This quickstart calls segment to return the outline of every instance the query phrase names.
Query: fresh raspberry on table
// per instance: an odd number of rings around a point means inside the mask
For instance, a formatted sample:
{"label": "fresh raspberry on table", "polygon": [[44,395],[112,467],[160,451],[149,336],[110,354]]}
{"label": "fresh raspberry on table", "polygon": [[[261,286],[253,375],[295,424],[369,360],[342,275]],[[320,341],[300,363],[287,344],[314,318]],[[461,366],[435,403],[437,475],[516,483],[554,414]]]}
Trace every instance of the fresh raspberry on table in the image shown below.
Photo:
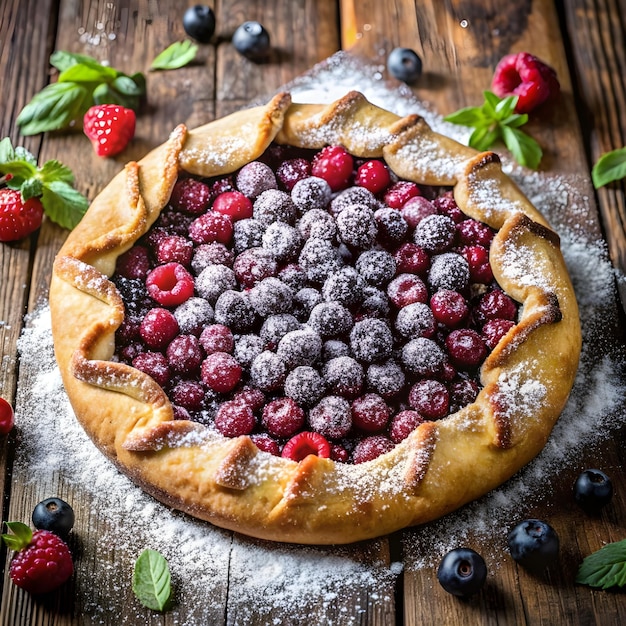
{"label": "fresh raspberry on table", "polygon": [[557,97],[560,91],[560,86],[555,70],[534,56],[526,52],[507,55],[501,59],[496,67],[492,81],[492,91],[501,98],[512,95],[517,96],[518,100],[515,111],[521,114],[530,112],[548,100]]}
{"label": "fresh raspberry on table", "polygon": [[38,530],[34,532],[27,526],[20,522],[8,522],[7,527],[13,532],[2,536],[8,548],[17,551],[10,562],[9,575],[14,584],[32,594],[44,594],[57,588],[69,579],[73,573],[74,569],[71,553],[67,545],[60,537],[48,530]]}
{"label": "fresh raspberry on table", "polygon": [[7,188],[0,188],[0,242],[7,242],[20,240],[28,236],[40,227],[43,219],[43,207],[39,198],[34,197],[24,201],[20,191]]}
{"label": "fresh raspberry on table", "polygon": [[83,129],[85,134],[91,141],[97,155],[105,157],[113,156],[123,151],[135,133],[136,118],[134,110],[113,104],[104,104],[91,107],[85,114],[83,120]]}

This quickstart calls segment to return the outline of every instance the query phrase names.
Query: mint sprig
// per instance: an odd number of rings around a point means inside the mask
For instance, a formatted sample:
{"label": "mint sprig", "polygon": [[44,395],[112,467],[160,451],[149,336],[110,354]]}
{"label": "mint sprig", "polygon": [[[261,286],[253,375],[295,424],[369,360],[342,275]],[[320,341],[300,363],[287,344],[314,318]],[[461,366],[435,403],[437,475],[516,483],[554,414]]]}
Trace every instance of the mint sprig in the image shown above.
{"label": "mint sprig", "polygon": [[596,189],[609,183],[626,178],[626,147],[625,147],[602,154],[593,167],[591,172],[593,185]]}
{"label": "mint sprig", "polygon": [[70,169],[58,161],[53,159],[47,161],[40,167],[33,155],[22,147],[13,147],[10,138],[6,137],[0,141],[0,174],[4,179],[4,183],[11,189],[19,190],[24,201],[34,197],[39,197],[45,213],[50,220],[67,229],[71,229],[76,226],[88,208],[88,200],[73,187],[74,181],[74,176]]}
{"label": "mint sprig", "polygon": [[624,587],[626,583],[626,539],[616,542],[607,544],[584,559],[578,571],[576,578],[577,583],[605,590],[614,587]]}
{"label": "mint sprig", "polygon": [[167,561],[158,551],[146,549],[139,556],[134,567],[132,588],[135,595],[140,602],[149,609],[162,612],[168,607],[171,600],[172,591],[171,584],[171,577]]}
{"label": "mint sprig", "polygon": [[515,113],[518,96],[508,96],[504,98],[500,98],[490,91],[484,91],[484,103],[479,107],[466,107],[445,117],[446,121],[474,129],[469,139],[469,145],[480,151],[485,151],[491,148],[500,139],[510,151],[517,162],[532,169],[536,169],[540,163],[543,153],[538,143],[519,128],[528,122],[528,115]]}
{"label": "mint sprig", "polygon": [[155,57],[150,67],[151,70],[168,70],[180,68],[188,64],[195,59],[198,49],[197,45],[188,40],[180,42],[176,42],[172,44]]}
{"label": "mint sprig", "polygon": [[129,76],[113,68],[100,64],[94,57],[62,51],[55,51],[50,58],[50,64],[60,71],[57,82],[48,85],[35,95],[19,114],[16,121],[23,135],[32,135],[48,131],[65,129],[76,123],[80,123],[85,112],[95,104],[117,104],[138,111],[141,97],[145,94],[145,77],[140,73]]}

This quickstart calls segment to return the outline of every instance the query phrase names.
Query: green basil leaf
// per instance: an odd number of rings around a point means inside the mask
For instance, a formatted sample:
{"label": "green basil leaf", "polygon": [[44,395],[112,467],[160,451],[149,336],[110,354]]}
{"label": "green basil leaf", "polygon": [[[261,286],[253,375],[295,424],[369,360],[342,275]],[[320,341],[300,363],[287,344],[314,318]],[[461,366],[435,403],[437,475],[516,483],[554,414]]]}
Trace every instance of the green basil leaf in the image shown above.
{"label": "green basil leaf", "polygon": [[593,184],[596,189],[609,183],[626,177],[626,146],[603,154],[594,165],[591,172]]}
{"label": "green basil leaf", "polygon": [[479,125],[488,125],[491,121],[479,107],[465,107],[445,117],[444,120],[455,124],[471,127]]}
{"label": "green basil leaf", "polygon": [[171,578],[167,561],[158,551],[146,549],[141,554],[136,561],[133,574],[133,591],[140,602],[149,609],[163,612],[167,607],[171,598]]}
{"label": "green basil leaf", "polygon": [[112,89],[109,84],[105,83],[101,83],[93,90],[92,94],[93,100],[95,105],[108,104],[118,104],[115,93]]}
{"label": "green basil leaf", "polygon": [[144,95],[146,92],[146,80],[144,74],[140,72],[138,72],[130,76],[130,77],[135,83],[139,89],[140,95]]}
{"label": "green basil leaf", "polygon": [[105,81],[112,81],[120,74],[113,68],[100,65],[95,66],[79,63],[72,66],[62,72],[57,79],[59,83],[65,82],[80,83],[95,83]]}
{"label": "green basil leaf", "polygon": [[133,79],[126,75],[120,75],[112,82],[111,86],[118,92],[124,95],[129,96],[138,96],[142,95],[141,89]]}
{"label": "green basil leaf", "polygon": [[196,56],[198,49],[197,45],[188,40],[180,42],[176,42],[172,44],[158,55],[153,61],[150,67],[153,70],[167,70],[176,69],[184,66],[191,62]]}
{"label": "green basil leaf", "polygon": [[72,172],[68,167],[56,160],[52,159],[45,162],[43,166],[40,169],[39,176],[43,183],[49,183],[55,181],[61,181],[71,185],[74,181],[74,176]]}
{"label": "green basil leaf", "polygon": [[509,117],[514,113],[518,98],[517,96],[509,96],[500,100],[495,107],[495,113],[498,120],[503,120]]}
{"label": "green basil leaf", "polygon": [[480,127],[475,129],[471,135],[468,142],[469,146],[474,148],[482,152],[488,150],[500,137],[500,132],[498,126],[494,127]]}
{"label": "green basil leaf", "polygon": [[65,128],[74,120],[80,117],[87,109],[91,100],[91,94],[82,86],[75,83],[64,82],[50,84],[36,94],[30,102],[22,109],[16,121],[23,135],[31,135],[43,132]]}
{"label": "green basil leaf", "polygon": [[483,93],[484,100],[491,110],[495,111],[496,108],[501,101],[501,99],[491,91],[486,90]]}
{"label": "green basil leaf", "polygon": [[513,114],[503,120],[500,122],[504,125],[517,128],[527,123],[528,119],[528,114]]}
{"label": "green basil leaf", "polygon": [[15,159],[15,151],[12,145],[11,141],[9,137],[4,137],[0,142],[0,164],[11,161]]}
{"label": "green basil leaf", "polygon": [[70,229],[74,228],[82,218],[87,210],[89,204],[86,198],[69,184],[61,180],[44,183],[41,200],[45,213],[50,220],[65,228]]}
{"label": "green basil leaf", "polygon": [[66,51],[54,51],[50,58],[50,64],[62,72],[75,65],[80,64],[93,67],[100,66],[102,65],[94,58],[90,56],[82,54],[68,52]]}
{"label": "green basil leaf", "polygon": [[543,153],[541,148],[535,140],[523,132],[516,128],[511,128],[507,126],[501,126],[503,141],[512,154],[516,161],[522,165],[533,169],[537,169],[541,160]]}
{"label": "green basil leaf", "polygon": [[626,584],[626,540],[622,540],[604,546],[599,550],[588,556],[584,559],[578,571],[576,578],[576,583],[587,585],[595,588],[608,589],[614,587],[624,587]]}

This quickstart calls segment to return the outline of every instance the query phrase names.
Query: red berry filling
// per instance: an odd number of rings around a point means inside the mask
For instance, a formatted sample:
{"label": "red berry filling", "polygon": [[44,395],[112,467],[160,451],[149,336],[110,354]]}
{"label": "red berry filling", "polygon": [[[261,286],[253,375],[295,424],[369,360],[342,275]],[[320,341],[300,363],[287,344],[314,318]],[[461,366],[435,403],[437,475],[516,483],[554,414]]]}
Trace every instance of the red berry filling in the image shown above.
{"label": "red berry filling", "polygon": [[179,179],[169,204],[147,234],[119,258],[113,280],[125,302],[126,316],[116,335],[116,358],[148,374],[162,387],[172,402],[175,419],[193,419],[230,438],[249,434],[260,450],[300,461],[310,453],[340,462],[362,463],[376,458],[410,435],[423,421],[441,419],[474,401],[479,390],[478,371],[486,356],[515,323],[518,307],[493,281],[488,252],[494,233],[488,226],[463,215],[448,189],[428,189],[429,201],[415,183],[396,180],[382,160],[357,161],[339,145],[316,152],[272,145],[263,158],[226,177],[200,181],[192,177]]}

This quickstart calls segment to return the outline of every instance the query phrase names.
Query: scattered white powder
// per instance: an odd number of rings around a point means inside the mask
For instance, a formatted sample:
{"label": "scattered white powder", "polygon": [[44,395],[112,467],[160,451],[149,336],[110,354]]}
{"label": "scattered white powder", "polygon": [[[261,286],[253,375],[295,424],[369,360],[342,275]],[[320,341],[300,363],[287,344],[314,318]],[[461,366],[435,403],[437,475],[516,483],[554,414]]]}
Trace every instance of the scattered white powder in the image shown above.
{"label": "scattered white powder", "polygon": [[[33,499],[55,495],[38,491],[38,486],[49,486],[54,475],[65,484],[81,485],[80,512],[98,511],[98,537],[87,534],[88,520],[78,520],[83,529],[76,579],[84,604],[78,608],[91,623],[137,623],[138,616],[150,616],[131,596],[130,583],[134,560],[145,547],[161,551],[170,563],[176,594],[176,606],[170,614],[171,623],[187,626],[212,623],[248,624],[252,619],[270,624],[295,623],[358,624],[366,614],[392,603],[395,579],[403,571],[402,563],[383,564],[377,540],[343,548],[319,548],[273,544],[238,536],[172,511],[150,498],[121,474],[99,453],[77,424],[64,391],[53,354],[49,310],[44,303],[31,315],[19,342],[22,369],[30,378],[27,390],[18,390],[16,421],[19,437],[13,474],[34,490]],[[584,446],[598,445],[626,423],[624,355],[610,333],[617,324],[615,305],[615,278],[602,240],[590,240],[585,230],[568,223],[568,216],[589,216],[588,198],[581,197],[573,182],[545,173],[530,173],[504,162],[514,179],[560,233],[563,249],[579,301],[584,341],[581,363],[571,398],[543,452],[513,479],[484,498],[433,524],[403,532],[405,568],[433,567],[447,550],[460,545],[466,537],[483,537],[489,567],[504,558],[506,532],[533,502],[543,501],[561,470],[576,461]],[[373,102],[399,114],[420,113],[433,128],[464,143],[466,130],[447,124],[417,101],[406,88],[390,90],[374,71],[339,55],[289,86],[298,101],[328,102],[356,88]],[[96,561],[95,578],[87,579],[87,562]]]}

